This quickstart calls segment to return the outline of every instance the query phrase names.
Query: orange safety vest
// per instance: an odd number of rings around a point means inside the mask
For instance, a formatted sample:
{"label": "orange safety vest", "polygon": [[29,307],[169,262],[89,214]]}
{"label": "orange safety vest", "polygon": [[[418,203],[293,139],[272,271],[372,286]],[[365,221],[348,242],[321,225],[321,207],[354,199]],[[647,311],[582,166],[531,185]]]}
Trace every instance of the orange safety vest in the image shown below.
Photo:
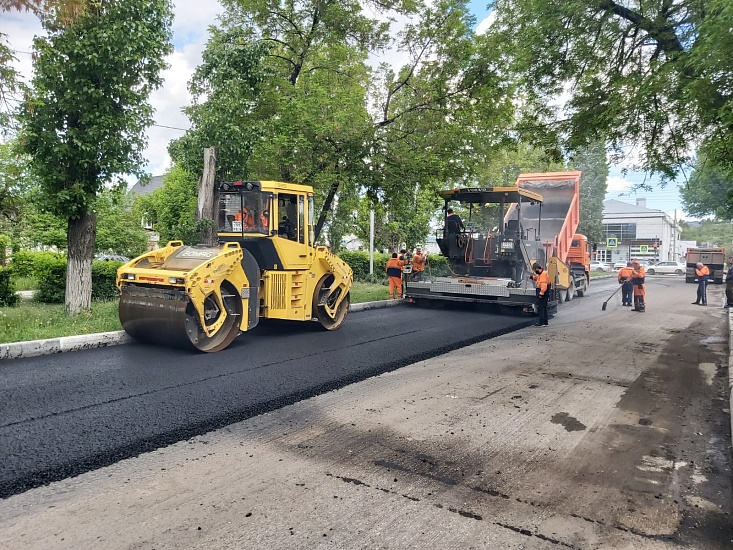
{"label": "orange safety vest", "polygon": [[399,277],[401,278],[402,274],[402,269],[404,262],[396,258],[390,258],[386,264],[386,271],[388,276]]}
{"label": "orange safety vest", "polygon": [[530,277],[536,282],[536,286],[539,290],[539,295],[544,295],[547,291],[550,285],[550,281],[549,276],[546,271],[543,270],[540,274],[535,274]]}
{"label": "orange safety vest", "polygon": [[413,271],[424,271],[425,267],[425,263],[426,261],[424,256],[420,253],[416,253],[413,257],[412,263]]}
{"label": "orange safety vest", "polygon": [[633,268],[628,266],[620,269],[618,276],[618,279],[619,283],[623,282],[622,279],[626,278],[628,282],[629,281],[633,272]]}
{"label": "orange safety vest", "polygon": [[254,220],[249,210],[246,208],[236,213],[234,220],[243,222],[243,229],[254,229],[255,225]]}
{"label": "orange safety vest", "polygon": [[695,270],[697,277],[702,277],[709,276],[710,274],[709,268],[707,266],[703,265],[703,267]]}

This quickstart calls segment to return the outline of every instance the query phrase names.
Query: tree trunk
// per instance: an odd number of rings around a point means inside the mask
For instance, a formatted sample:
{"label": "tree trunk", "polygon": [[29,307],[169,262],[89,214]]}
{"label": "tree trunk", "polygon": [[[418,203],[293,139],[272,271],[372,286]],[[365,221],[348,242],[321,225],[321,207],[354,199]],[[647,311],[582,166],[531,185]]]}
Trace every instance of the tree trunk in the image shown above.
{"label": "tree trunk", "polygon": [[204,168],[203,175],[199,182],[198,191],[198,197],[197,220],[207,222],[201,225],[200,238],[200,243],[212,246],[216,245],[218,241],[218,227],[215,221],[215,212],[217,205],[217,191],[215,181],[217,154],[216,147],[204,148]]}
{"label": "tree trunk", "polygon": [[65,301],[67,314],[74,315],[91,309],[92,284],[91,267],[94,252],[96,236],[96,219],[93,214],[85,210],[80,219],[68,219],[67,234],[68,256]]}
{"label": "tree trunk", "polygon": [[[315,237],[315,241],[318,241],[322,229],[328,213],[331,209],[334,198],[339,188],[339,181],[335,180],[332,184],[327,197],[322,208],[314,231]],[[332,247],[334,247],[332,242]]]}

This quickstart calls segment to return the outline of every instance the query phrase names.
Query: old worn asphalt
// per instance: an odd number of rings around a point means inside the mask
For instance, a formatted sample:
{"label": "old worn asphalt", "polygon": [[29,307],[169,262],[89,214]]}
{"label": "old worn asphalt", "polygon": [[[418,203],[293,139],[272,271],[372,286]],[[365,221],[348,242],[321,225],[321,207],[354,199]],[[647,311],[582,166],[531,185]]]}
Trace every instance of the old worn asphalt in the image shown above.
{"label": "old worn asphalt", "polygon": [[[191,357],[137,345],[82,352],[90,358],[77,367],[79,354],[60,354],[78,358],[58,369],[53,362],[24,378],[20,369],[33,360],[0,363],[4,386],[8,364],[20,396],[11,407],[21,422],[45,424],[45,410],[66,420],[50,425],[89,444],[116,432],[115,424],[128,425],[136,407],[118,408],[114,395],[139,406],[139,414],[155,424],[163,417],[195,417],[208,400],[242,412],[240,394],[266,404],[279,389],[286,399],[262,414],[220,419],[224,427],[112,465],[87,464],[88,472],[0,500],[0,548],[344,548],[653,548],[729,549],[733,546],[727,317],[720,287],[710,287],[708,308],[688,305],[695,288],[674,277],[656,277],[649,280],[650,310],[640,316],[612,300],[604,313],[601,304],[615,287],[612,281],[596,282],[586,298],[565,305],[547,328],[528,327],[490,339],[484,313],[401,308],[351,317],[353,345],[315,345],[323,333],[292,331],[286,326],[271,326],[257,340],[252,332],[226,355]],[[39,430],[53,439],[47,444],[31,433],[42,460],[75,441],[55,438],[51,427]],[[391,359],[393,371],[363,379],[356,371],[373,360],[383,365]],[[324,385],[323,375],[352,371],[352,385]],[[293,388],[303,384],[314,391],[308,400],[293,395]],[[83,393],[72,411],[63,398],[77,389]],[[445,334],[461,333],[454,351],[443,345]],[[264,364],[253,366],[250,349],[261,345]],[[311,345],[312,353],[289,357],[287,348]],[[64,373],[69,369],[88,381],[69,384]],[[47,397],[28,397],[34,384],[42,386]],[[376,323],[388,334],[378,338],[370,331]],[[74,422],[87,415],[92,423],[76,429]],[[174,368],[183,376],[178,384],[168,376]],[[124,354],[113,360],[101,359],[112,350]],[[149,408],[143,379],[152,385]],[[25,452],[21,444],[8,458]]]}

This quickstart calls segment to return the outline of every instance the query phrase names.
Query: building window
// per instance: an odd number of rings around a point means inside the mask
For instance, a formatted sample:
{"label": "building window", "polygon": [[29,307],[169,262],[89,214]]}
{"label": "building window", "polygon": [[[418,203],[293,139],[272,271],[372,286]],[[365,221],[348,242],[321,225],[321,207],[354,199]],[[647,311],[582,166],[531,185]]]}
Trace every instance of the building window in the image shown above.
{"label": "building window", "polygon": [[616,238],[620,241],[636,240],[636,223],[616,223],[614,224],[604,224],[604,240],[610,238]]}

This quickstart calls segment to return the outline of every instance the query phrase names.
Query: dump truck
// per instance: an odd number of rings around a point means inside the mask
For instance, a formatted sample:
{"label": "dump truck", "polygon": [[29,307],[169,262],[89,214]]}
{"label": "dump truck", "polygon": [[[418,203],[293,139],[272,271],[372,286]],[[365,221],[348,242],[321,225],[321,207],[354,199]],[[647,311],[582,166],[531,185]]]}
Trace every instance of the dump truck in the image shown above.
{"label": "dump truck", "polygon": [[[590,246],[586,237],[576,233],[579,220],[579,186],[581,171],[521,174],[512,187],[458,188],[438,192],[444,201],[445,224],[436,232],[436,241],[449,266],[450,276],[431,276],[428,270],[421,281],[406,280],[406,298],[417,303],[428,300],[487,303],[516,308],[529,312],[537,312],[537,300],[533,281],[527,280],[535,261],[547,269],[554,289],[548,305],[551,309],[575,296],[583,296],[589,286]],[[468,210],[468,218],[463,228],[456,232],[454,224],[448,223],[448,212],[455,203]],[[487,220],[485,215],[494,213],[494,221]]]}
{"label": "dump truck", "polygon": [[710,280],[717,284],[722,284],[725,271],[725,248],[688,248],[686,258],[686,283],[694,283],[697,278],[695,272],[697,262],[703,263],[710,271]]}
{"label": "dump truck", "polygon": [[353,274],[351,268],[326,247],[315,245],[313,230],[313,190],[310,186],[272,181],[235,181],[218,185],[217,246],[185,245],[180,241],[170,241],[165,247],[148,252],[119,267],[116,281],[120,294],[119,318],[125,331],[136,340],[159,344],[193,348],[205,352],[215,352],[224,349],[242,332],[255,328],[261,318],[318,322],[328,331],[341,327],[348,313]]}

